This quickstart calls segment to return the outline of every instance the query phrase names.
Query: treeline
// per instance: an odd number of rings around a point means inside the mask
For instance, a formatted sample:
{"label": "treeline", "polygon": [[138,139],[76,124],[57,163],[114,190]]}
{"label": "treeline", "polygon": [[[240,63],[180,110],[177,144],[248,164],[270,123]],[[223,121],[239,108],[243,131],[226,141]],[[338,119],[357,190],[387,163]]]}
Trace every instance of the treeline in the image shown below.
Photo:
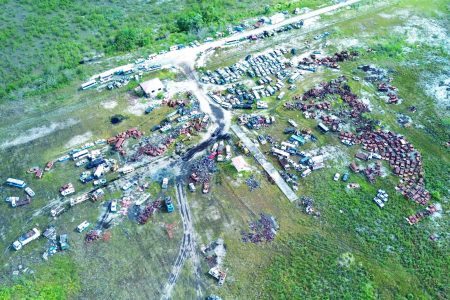
{"label": "treeline", "polygon": [[[74,78],[83,79],[85,68],[80,67],[79,62],[85,57],[91,57],[101,53],[112,55],[144,47],[150,51],[155,52],[174,44],[184,43],[209,36],[219,30],[224,31],[227,24],[234,24],[249,17],[270,13],[277,10],[286,9],[291,10],[296,4],[291,4],[286,0],[267,0],[262,6],[258,1],[248,0],[235,1],[231,0],[186,0],[182,1],[168,0],[160,4],[156,1],[106,0],[91,1],[47,0],[38,1],[26,0],[22,1],[2,0],[0,4],[0,53],[2,57],[0,61],[0,100],[19,98],[35,93],[64,86]],[[317,0],[302,1],[299,5],[314,7],[324,2]]]}

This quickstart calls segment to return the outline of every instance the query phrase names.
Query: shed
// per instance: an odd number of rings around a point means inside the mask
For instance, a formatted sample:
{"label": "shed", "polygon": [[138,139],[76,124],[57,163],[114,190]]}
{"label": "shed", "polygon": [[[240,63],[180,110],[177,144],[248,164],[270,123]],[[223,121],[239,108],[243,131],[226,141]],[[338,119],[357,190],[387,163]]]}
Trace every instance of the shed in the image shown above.
{"label": "shed", "polygon": [[245,171],[249,171],[250,169],[249,165],[247,163],[243,157],[241,156],[237,156],[233,158],[232,159],[232,163],[234,167],[235,167],[238,172]]}
{"label": "shed", "polygon": [[147,97],[154,97],[159,93],[164,91],[164,86],[160,79],[158,78],[156,78],[140,83],[140,87],[141,87],[144,93]]}

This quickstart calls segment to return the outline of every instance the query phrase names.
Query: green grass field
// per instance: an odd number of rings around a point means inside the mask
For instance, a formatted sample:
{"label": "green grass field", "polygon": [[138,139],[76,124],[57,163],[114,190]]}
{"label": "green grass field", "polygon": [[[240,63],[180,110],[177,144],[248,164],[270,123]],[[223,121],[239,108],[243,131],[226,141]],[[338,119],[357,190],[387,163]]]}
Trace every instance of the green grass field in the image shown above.
{"label": "green grass field", "polygon": [[[322,41],[312,43],[327,53],[346,48],[350,44],[362,54],[358,60],[342,63],[340,73],[321,70],[300,80],[295,91],[287,91],[284,101],[271,100],[270,114],[276,116],[276,123],[260,131],[280,139],[290,117],[302,127],[311,128],[318,137],[317,143],[308,143],[302,148],[334,147],[336,160],[326,161],[326,167],[300,180],[298,195],[312,197],[322,217],[316,218],[306,215],[297,203],[290,203],[276,186],[269,183],[262,169],[250,156],[246,157],[261,188],[250,192],[244,181],[249,174],[238,175],[228,163],[221,163],[211,182],[211,192],[205,196],[200,190],[187,194],[198,238],[197,247],[223,237],[227,251],[224,266],[229,274],[222,288],[209,275],[206,260],[201,260],[202,287],[205,295],[216,294],[225,299],[446,299],[448,294],[448,221],[444,212],[448,210],[449,150],[444,145],[448,140],[450,131],[448,117],[427,94],[422,83],[424,73],[438,75],[448,71],[449,54],[444,46],[434,46],[420,41],[413,44],[395,30],[414,15],[448,28],[448,8],[445,1],[434,0],[429,3],[414,0],[397,2],[375,8],[363,5],[328,16],[317,22],[330,25],[317,31],[289,33],[242,49],[222,50],[208,62],[207,68],[212,69],[236,62],[248,52],[256,52],[275,45],[301,48],[303,42],[326,30],[331,32],[327,48]],[[133,47],[133,55],[157,50],[173,43],[208,34],[224,25],[220,22],[195,34],[173,33],[168,25],[184,7],[184,1],[168,13],[169,5],[156,6],[148,15],[128,2],[102,3],[24,2],[15,7],[13,2],[1,1],[2,6],[13,9],[22,8],[26,19],[42,10],[59,21],[71,10],[75,12],[58,32],[33,33],[33,47],[27,50],[24,40],[30,33],[25,32],[15,43],[20,46],[17,55],[27,57],[36,51],[44,51],[37,58],[19,63],[15,72],[27,74],[25,79],[10,70],[13,59],[10,41],[0,51],[7,54],[2,66],[1,82],[15,83],[2,94],[15,96],[0,103],[0,143],[15,142],[14,146],[0,149],[0,172],[7,177],[20,177],[28,181],[38,194],[31,206],[13,209],[2,201],[0,211],[0,244],[3,254],[0,258],[0,299],[7,299],[155,299],[160,297],[178,250],[183,232],[179,213],[158,213],[144,227],[126,219],[109,229],[111,240],[85,244],[83,235],[73,230],[83,219],[94,223],[104,210],[108,200],[121,197],[117,191],[107,192],[105,201],[84,203],[73,208],[55,221],[45,214],[31,219],[31,214],[54,198],[60,185],[79,176],[71,162],[58,166],[39,182],[24,172],[32,166],[44,164],[68,150],[66,145],[73,137],[91,133],[89,140],[108,137],[135,125],[147,132],[171,111],[168,107],[159,108],[150,115],[134,114],[133,104],[144,100],[135,98],[130,88],[110,91],[76,91],[81,80],[114,62],[77,66],[77,60],[89,51],[105,52],[112,57],[118,50],[108,48],[108,42],[122,29],[132,25],[141,30],[149,30],[155,15],[166,14],[162,28],[151,32],[152,38],[169,31],[169,37],[160,43]],[[390,174],[370,185],[362,175],[351,173],[349,182],[360,183],[361,189],[347,191],[345,182],[332,180],[334,173],[347,171],[346,163],[359,148],[343,146],[333,133],[322,135],[315,129],[316,121],[305,119],[299,111],[285,111],[281,105],[294,95],[301,94],[318,83],[342,75],[364,77],[355,70],[358,65],[371,63],[392,70],[393,83],[404,100],[400,105],[389,105],[376,96],[374,87],[363,82],[348,80],[353,92],[362,97],[368,97],[374,109],[369,116],[381,120],[383,126],[404,136],[422,154],[427,188],[443,209],[442,217],[426,218],[415,226],[408,225],[404,218],[424,208],[405,199],[394,190],[399,178]],[[79,42],[76,54],[68,53],[76,63],[61,67],[63,58],[54,55],[49,64],[75,73],[67,82],[27,92],[18,98],[19,91],[41,77],[43,70],[35,67],[47,59],[46,49],[55,43],[75,40]],[[71,250],[51,256],[46,263],[41,258],[45,243],[43,238],[17,252],[8,251],[9,244],[25,230],[37,225],[43,229],[49,223],[55,223],[59,232],[68,232]],[[281,227],[274,242],[261,244],[243,243],[240,232],[248,229],[248,222],[258,219],[259,212],[273,215]],[[213,2],[209,5],[217,5],[219,15],[227,8],[227,22],[261,14],[265,7],[255,2]],[[172,293],[173,299],[194,299],[196,295],[192,261],[188,258]],[[389,202],[382,211],[371,200],[380,187],[389,193]],[[411,116],[414,125],[405,129],[396,123],[396,114],[400,112]],[[26,143],[26,136],[41,133],[52,122],[56,130]],[[112,125],[108,119],[118,112],[128,118],[119,125]],[[32,269],[34,274],[11,275],[19,264]],[[149,76],[180,80],[175,73],[163,71]],[[64,35],[77,21],[85,24],[72,36]],[[174,239],[169,239],[164,226],[175,222]],[[151,182],[150,194],[157,195],[160,191],[159,182]],[[16,190],[2,186],[0,192],[2,199]],[[409,113],[408,106],[417,106],[417,113]],[[434,242],[428,238],[435,233],[441,238]],[[46,47],[38,48],[42,39],[48,39]],[[302,5],[317,6],[319,1],[311,1]],[[27,22],[45,22],[35,17]],[[376,52],[365,52],[367,46]],[[77,189],[88,188],[77,183]],[[99,32],[90,32],[93,25]],[[167,192],[174,197],[174,188]],[[235,12],[245,6],[247,11]],[[0,19],[8,20],[5,12]]]}

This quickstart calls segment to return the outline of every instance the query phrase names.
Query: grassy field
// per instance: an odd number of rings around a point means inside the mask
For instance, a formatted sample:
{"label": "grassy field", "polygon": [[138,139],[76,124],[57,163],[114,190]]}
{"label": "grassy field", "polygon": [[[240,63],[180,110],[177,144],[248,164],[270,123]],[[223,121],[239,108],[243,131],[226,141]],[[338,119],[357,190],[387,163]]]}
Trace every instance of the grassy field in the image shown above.
{"label": "grassy field", "polygon": [[[317,144],[305,144],[304,150],[330,145],[335,147],[337,159],[327,163],[328,168],[316,172],[301,181],[299,194],[313,197],[317,208],[321,213],[321,217],[316,219],[305,216],[280,196],[285,205],[282,216],[282,230],[274,245],[256,246],[249,251],[241,251],[248,246],[240,243],[236,234],[230,237],[232,243],[238,243],[239,260],[246,261],[245,268],[241,269],[236,265],[229,268],[237,271],[241,287],[237,290],[234,282],[228,283],[221,295],[232,298],[238,295],[253,299],[270,297],[278,299],[307,298],[319,299],[324,298],[369,299],[432,298],[445,299],[448,292],[446,271],[448,245],[445,230],[447,222],[439,219],[427,220],[414,227],[407,224],[403,218],[424,208],[406,200],[393,190],[399,179],[391,175],[377,180],[376,184],[371,185],[360,175],[351,175],[350,181],[362,185],[360,190],[346,190],[345,183],[331,181],[335,172],[343,173],[347,168],[343,161],[348,161],[358,148],[342,146],[335,135],[323,135],[312,129],[319,138]],[[356,76],[364,77],[362,73],[355,72],[357,65],[374,63],[393,72],[393,84],[399,88],[399,94],[405,100],[400,105],[389,105],[376,96],[374,87],[350,80],[351,89],[361,96],[368,96],[374,109],[371,115],[381,120],[384,127],[404,135],[423,154],[427,188],[434,194],[433,201],[447,207],[449,194],[445,183],[450,179],[447,171],[450,164],[448,152],[444,145],[448,138],[449,128],[442,111],[437,110],[434,101],[426,94],[420,81],[422,71],[437,74],[446,70],[446,65],[437,64],[438,59],[448,60],[448,54],[439,47],[431,47],[423,44],[412,46],[403,37],[389,34],[395,26],[401,26],[403,21],[400,17],[395,17],[397,10],[409,10],[410,14],[436,18],[446,24],[438,9],[446,10],[439,1],[430,6],[420,2],[404,2],[379,10],[373,15],[363,14],[349,22],[339,23],[330,27],[332,38],[328,52],[345,49],[345,45],[335,46],[338,40],[353,37],[359,40],[359,44],[373,48],[377,52],[367,53],[358,45],[353,46],[363,54],[357,61],[342,63],[342,73],[349,77]],[[316,121],[306,119],[297,111],[285,111],[280,103],[269,111],[277,117],[277,123],[259,132],[269,134],[280,139],[284,137],[281,130],[288,126],[287,119],[292,118],[302,127],[315,128]],[[323,71],[306,77],[297,84],[298,88],[295,92],[287,91],[286,100],[294,94],[301,94],[318,83],[339,76],[335,72]],[[261,202],[279,208],[283,205],[266,196],[267,190],[246,195],[246,204],[265,207]],[[223,59],[213,58],[207,68],[212,69],[237,61],[239,57],[234,51],[223,51]],[[387,190],[391,198],[389,205],[381,210],[371,201],[379,187]],[[398,112],[410,115],[417,126],[404,128],[396,123],[396,116]],[[288,42],[280,39],[278,45],[287,44],[294,47],[309,36],[298,38],[294,37]],[[434,232],[442,237],[437,243],[429,240],[428,236]],[[417,107],[417,113],[409,113],[407,108],[413,105]],[[310,230],[299,230],[303,224]],[[234,207],[240,202],[230,200]],[[326,16],[324,21],[337,17]],[[395,16],[383,18],[379,14]],[[411,47],[412,51],[406,52],[405,47]],[[273,213],[274,208],[264,207]],[[245,284],[250,276],[250,284]]]}
{"label": "grassy field", "polygon": [[[222,288],[207,274],[208,268],[205,260],[201,261],[202,286],[205,294],[216,294],[226,299],[446,299],[448,294],[448,222],[445,216],[425,219],[416,226],[409,226],[403,218],[423,208],[403,198],[394,189],[399,179],[392,175],[379,179],[373,186],[360,175],[352,174],[349,181],[360,184],[360,190],[347,190],[344,183],[331,180],[335,172],[343,173],[358,148],[343,146],[334,134],[321,135],[315,128],[316,121],[305,119],[298,111],[284,111],[281,102],[272,101],[273,105],[269,111],[277,120],[275,124],[261,131],[281,139],[289,117],[304,127],[312,128],[319,140],[305,145],[304,150],[332,146],[336,160],[327,161],[327,167],[301,180],[298,194],[313,197],[321,218],[308,217],[297,203],[290,203],[276,187],[268,182],[262,170],[251,157],[246,157],[261,188],[250,192],[244,181],[249,174],[238,175],[228,163],[221,164],[212,181],[211,194],[187,193],[199,246],[223,237],[227,251],[224,266],[229,274]],[[47,215],[31,218],[31,214],[56,196],[58,187],[79,174],[71,164],[59,165],[41,181],[33,180],[24,170],[60,156],[74,137],[90,133],[89,140],[108,137],[132,126],[148,131],[171,111],[162,107],[148,116],[136,113],[136,107],[144,100],[135,98],[130,90],[76,92],[84,74],[92,74],[111,62],[105,61],[98,65],[66,66],[75,73],[73,78],[59,87],[40,88],[38,93],[25,93],[24,97],[0,103],[0,155],[6,163],[0,165],[0,173],[24,178],[37,192],[36,200],[28,207],[13,209],[3,202],[0,211],[0,245],[4,253],[0,258],[0,299],[159,298],[177,253],[182,234],[182,226],[179,214],[159,213],[144,227],[126,219],[110,229],[112,239],[91,244],[83,243],[84,236],[73,231],[83,219],[94,223],[106,208],[107,201],[120,196],[116,191],[108,191],[104,202],[88,202],[74,208],[53,222]],[[360,96],[368,97],[374,109],[370,116],[381,120],[384,127],[404,135],[422,154],[427,188],[433,195],[432,202],[441,204],[444,211],[448,210],[449,152],[444,145],[449,136],[449,122],[422,87],[423,73],[439,74],[447,71],[449,56],[444,48],[419,42],[412,44],[393,30],[411,16],[431,18],[448,29],[445,1],[400,1],[396,4],[371,10],[364,6],[322,18],[321,22],[337,21],[326,28],[331,34],[328,47],[322,42],[312,43],[326,53],[346,48],[350,45],[362,53],[358,60],[342,63],[340,73],[324,70],[306,76],[298,82],[296,91],[287,91],[284,101],[311,88],[316,84],[344,74],[348,77],[364,75],[355,71],[357,65],[373,63],[390,70],[404,103],[389,106],[376,96],[374,86],[349,80],[352,90]],[[103,2],[91,3],[77,2],[53,7],[55,19],[64,17],[68,10],[80,5],[88,12],[95,7],[97,13],[90,19],[109,15],[114,16],[102,23],[103,29],[91,36],[92,22],[75,35],[82,49],[76,59],[90,51],[114,53],[107,44],[120,30],[131,25],[152,27],[153,13],[143,14],[137,4],[131,8],[127,1],[107,6]],[[45,227],[47,223],[56,223],[59,232],[69,232],[71,250],[55,255],[43,264],[41,256],[45,243],[43,238],[17,253],[7,250],[9,245],[19,234],[33,226]],[[242,243],[241,230],[248,230],[248,222],[256,220],[260,212],[275,216],[280,226],[275,242],[260,244]],[[317,31],[291,33],[247,47],[245,53],[259,51],[273,44],[300,48],[306,39],[312,40]],[[195,299],[195,282],[191,260],[186,261],[172,295],[174,299]],[[225,1],[218,8],[226,7],[233,17],[218,26],[249,16],[261,14],[264,8],[258,3],[242,2],[230,4]],[[46,57],[44,53],[35,60],[17,66],[32,78],[19,82],[6,92],[17,95],[22,88],[41,74],[38,67]],[[233,63],[244,55],[243,49],[219,52],[207,67],[212,68]],[[389,202],[382,211],[371,201],[378,188],[384,188],[390,195]],[[172,34],[158,45],[144,45],[133,53],[155,50],[174,42],[180,33]],[[73,40],[73,36],[49,37],[57,34],[46,32],[32,39],[37,44],[45,37],[50,45],[62,39]],[[23,15],[34,14],[52,1],[44,4],[23,2]],[[396,123],[397,112],[411,115],[414,125],[405,129]],[[117,112],[129,117],[117,126],[110,124],[109,117]],[[35,274],[10,275],[20,264],[31,269]],[[168,239],[164,224],[177,223],[173,239]],[[164,71],[149,76],[179,80],[176,74]],[[163,5],[160,14],[173,21],[169,7]],[[2,199],[15,191],[1,185],[0,194]],[[153,182],[150,191],[153,196],[160,192],[159,183]],[[191,36],[196,38],[216,29],[212,26]],[[240,4],[249,7],[248,11],[235,14]],[[437,242],[429,241],[430,233],[441,237]],[[2,6],[17,9],[11,2],[3,1]],[[417,106],[417,113],[407,112],[410,105]],[[22,47],[17,51],[44,51]],[[377,51],[366,54],[366,45]],[[41,135],[36,139],[26,141],[30,135]],[[50,133],[42,135],[47,127],[54,128]],[[11,64],[9,55],[3,64]],[[171,187],[168,192],[173,196],[175,191]],[[5,148],[4,143],[16,143]]]}
{"label": "grassy field", "polygon": [[[292,11],[296,6],[288,1],[282,0],[271,0],[262,5],[253,1],[199,1],[185,0],[181,1],[167,0],[162,4],[155,1],[81,1],[49,0],[36,2],[1,0],[0,5],[1,9],[0,18],[1,22],[0,49],[3,58],[0,63],[0,95],[2,102],[11,99],[17,102],[30,95],[40,94],[45,91],[68,85],[75,80],[84,80],[91,67],[79,63],[85,58],[102,57],[93,62],[104,66],[109,63],[103,59],[119,54],[124,54],[117,60],[124,61],[134,57],[127,52],[132,51],[138,55],[147,55],[175,44],[179,44],[212,36],[218,31],[225,31],[229,25],[237,25],[248,18],[266,15],[285,9]],[[312,8],[329,3],[330,1],[307,0],[300,4]]]}

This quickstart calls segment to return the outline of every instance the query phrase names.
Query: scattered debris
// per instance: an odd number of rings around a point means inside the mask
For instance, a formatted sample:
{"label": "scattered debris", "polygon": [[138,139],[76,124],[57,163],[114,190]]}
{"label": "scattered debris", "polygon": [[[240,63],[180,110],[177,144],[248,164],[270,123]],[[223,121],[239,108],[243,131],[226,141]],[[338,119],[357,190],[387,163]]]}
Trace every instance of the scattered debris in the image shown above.
{"label": "scattered debris", "polygon": [[256,189],[260,188],[260,182],[255,179],[253,175],[251,175],[247,180],[246,178],[246,183],[249,188],[250,192],[252,192]]}
{"label": "scattered debris", "polygon": [[273,216],[268,215],[261,213],[260,215],[260,219],[256,221],[249,223],[249,227],[251,231],[247,233],[243,231],[241,233],[243,242],[250,242],[254,243],[269,242],[273,241],[277,232],[279,228],[278,224]]}
{"label": "scattered debris", "polygon": [[315,209],[314,205],[314,201],[312,198],[304,196],[302,196],[299,200],[299,205],[303,206],[305,210],[305,211],[308,215],[312,215],[316,217],[320,217],[320,212]]}

